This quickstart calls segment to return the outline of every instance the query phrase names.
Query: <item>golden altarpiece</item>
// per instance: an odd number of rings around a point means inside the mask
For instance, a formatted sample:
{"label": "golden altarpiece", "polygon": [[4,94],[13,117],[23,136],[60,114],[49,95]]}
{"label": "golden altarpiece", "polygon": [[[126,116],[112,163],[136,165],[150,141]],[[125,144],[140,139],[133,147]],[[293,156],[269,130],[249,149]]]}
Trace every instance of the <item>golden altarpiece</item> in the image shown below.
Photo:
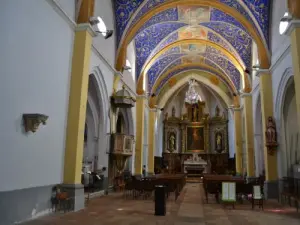
{"label": "golden altarpiece", "polygon": [[174,106],[172,109],[172,114],[170,118],[166,112],[164,122],[163,161],[169,172],[170,173],[186,172],[189,176],[200,175],[204,172],[213,172],[222,173],[227,169],[229,156],[228,151],[228,122],[226,112],[220,115],[220,110],[217,105],[215,109],[215,115],[211,116],[207,113],[204,112],[205,108],[205,102],[198,101],[196,104],[191,104],[185,103],[186,113],[179,118],[174,115],[176,115]]}

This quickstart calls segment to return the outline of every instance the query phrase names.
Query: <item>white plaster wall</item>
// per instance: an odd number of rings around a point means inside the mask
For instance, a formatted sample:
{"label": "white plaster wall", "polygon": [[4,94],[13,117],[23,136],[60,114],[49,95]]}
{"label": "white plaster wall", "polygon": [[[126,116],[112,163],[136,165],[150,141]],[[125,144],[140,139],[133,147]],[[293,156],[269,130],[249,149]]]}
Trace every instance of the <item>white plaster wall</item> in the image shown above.
{"label": "white plaster wall", "polygon": [[127,50],[127,59],[130,63],[131,67],[131,72],[126,70],[124,70],[123,75],[123,80],[132,90],[136,90],[136,82],[135,77],[136,79],[136,72],[135,74],[136,68],[135,70],[136,64],[136,59],[135,48],[134,41],[133,41],[128,45]]}
{"label": "white plaster wall", "polygon": [[[73,43],[73,31],[67,23],[53,9],[46,1],[33,0],[20,1],[16,0],[0,1],[0,16],[1,26],[0,47],[1,51],[0,70],[0,91],[1,115],[0,122],[4,130],[0,133],[0,141],[2,146],[0,162],[0,179],[5,181],[0,184],[0,191],[4,191],[54,184],[62,181],[66,119],[68,106],[69,83]],[[22,125],[22,113],[41,113],[49,116],[46,126],[41,125],[36,133],[25,134]]]}
{"label": "white plaster wall", "polygon": [[76,9],[76,4],[77,0],[56,0],[56,1],[60,6],[63,10],[64,11],[69,15],[72,20],[76,21],[75,15]]}
{"label": "white plaster wall", "polygon": [[273,0],[272,3],[271,13],[270,34],[270,44],[272,56],[272,64],[277,61],[277,59],[282,53],[282,47],[288,44],[289,42],[289,37],[282,35],[279,34],[279,26],[280,20],[284,15],[287,10],[287,1],[281,0]]}
{"label": "white plaster wall", "polygon": [[[97,36],[99,37],[94,38],[93,43],[94,45],[100,53],[102,55],[103,55],[110,65],[114,66],[115,64],[116,41],[116,32],[114,32],[113,36],[108,39],[105,40],[102,35]],[[111,0],[95,0],[95,7],[94,16],[100,16],[103,20],[108,30],[109,29],[115,30],[114,12],[113,8],[113,4]]]}

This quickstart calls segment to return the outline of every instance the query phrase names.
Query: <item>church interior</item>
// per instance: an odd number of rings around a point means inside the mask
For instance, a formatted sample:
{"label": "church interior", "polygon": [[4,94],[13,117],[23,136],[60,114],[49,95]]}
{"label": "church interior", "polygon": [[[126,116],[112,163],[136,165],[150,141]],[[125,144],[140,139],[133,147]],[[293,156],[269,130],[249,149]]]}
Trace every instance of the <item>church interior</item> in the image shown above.
{"label": "church interior", "polygon": [[0,161],[0,225],[26,224],[30,225],[67,224],[125,224],[211,225],[224,224],[232,225],[291,224],[299,224],[300,180],[300,0],[25,0],[1,0],[0,5],[2,31],[0,37],[0,79],[1,125],[7,129],[0,134],[2,147]]}

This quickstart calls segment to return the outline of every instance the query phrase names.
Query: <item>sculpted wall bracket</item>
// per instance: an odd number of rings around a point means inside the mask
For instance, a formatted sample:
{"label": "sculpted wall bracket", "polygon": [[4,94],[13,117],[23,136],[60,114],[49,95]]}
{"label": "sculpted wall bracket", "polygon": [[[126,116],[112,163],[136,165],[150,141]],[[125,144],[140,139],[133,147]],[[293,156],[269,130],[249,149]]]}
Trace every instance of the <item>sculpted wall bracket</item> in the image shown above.
{"label": "sculpted wall bracket", "polygon": [[44,125],[45,125],[48,118],[48,116],[43,114],[23,114],[23,124],[26,132],[30,132],[29,131],[33,132],[33,133],[37,131],[38,128],[41,123]]}

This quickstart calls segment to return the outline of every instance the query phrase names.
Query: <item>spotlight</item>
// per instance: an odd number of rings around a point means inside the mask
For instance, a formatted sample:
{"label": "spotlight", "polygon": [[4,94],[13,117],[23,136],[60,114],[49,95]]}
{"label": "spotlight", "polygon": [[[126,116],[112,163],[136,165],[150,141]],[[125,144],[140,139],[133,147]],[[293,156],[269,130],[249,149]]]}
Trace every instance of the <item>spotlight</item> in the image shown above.
{"label": "spotlight", "polygon": [[106,39],[110,38],[113,34],[113,30],[109,30],[107,29],[105,24],[103,20],[99,17],[92,17],[89,19],[91,26],[93,26],[95,28],[95,32],[100,33],[103,35],[105,39]]}
{"label": "spotlight", "polygon": [[254,70],[259,70],[260,68],[260,66],[258,65],[253,65],[252,68]]}
{"label": "spotlight", "polygon": [[279,31],[280,35],[282,35],[286,32],[290,22],[291,22],[292,18],[292,16],[287,12],[286,12],[283,17],[280,21],[279,26]]}
{"label": "spotlight", "polygon": [[244,72],[248,74],[250,74],[250,71],[246,68]]}
{"label": "spotlight", "polygon": [[156,95],[154,92],[151,96],[151,97],[155,97]]}
{"label": "spotlight", "polygon": [[124,70],[130,71],[132,68],[129,66],[124,66],[123,69]]}

